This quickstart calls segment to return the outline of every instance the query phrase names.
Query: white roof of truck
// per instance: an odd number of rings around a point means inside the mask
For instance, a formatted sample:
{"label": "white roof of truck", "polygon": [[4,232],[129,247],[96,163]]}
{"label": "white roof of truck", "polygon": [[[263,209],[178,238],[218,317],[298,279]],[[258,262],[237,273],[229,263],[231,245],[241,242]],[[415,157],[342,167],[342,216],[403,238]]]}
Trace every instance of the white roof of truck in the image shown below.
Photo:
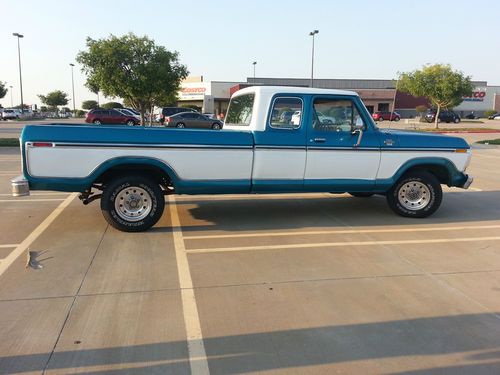
{"label": "white roof of truck", "polygon": [[358,96],[357,92],[340,90],[301,87],[281,86],[252,86],[240,90],[234,93],[232,97],[236,97],[247,94],[255,94],[255,98],[253,108],[251,120],[249,126],[243,126],[232,124],[226,122],[223,128],[227,130],[233,130],[264,131],[266,127],[266,120],[269,108],[271,104],[271,100],[275,94],[298,94],[321,95],[331,95]]}
{"label": "white roof of truck", "polygon": [[237,96],[249,93],[257,93],[265,95],[273,95],[278,93],[301,94],[318,94],[329,95],[327,94],[336,95],[345,95],[358,96],[357,92],[342,90],[301,87],[283,86],[252,86],[239,90],[232,95]]}

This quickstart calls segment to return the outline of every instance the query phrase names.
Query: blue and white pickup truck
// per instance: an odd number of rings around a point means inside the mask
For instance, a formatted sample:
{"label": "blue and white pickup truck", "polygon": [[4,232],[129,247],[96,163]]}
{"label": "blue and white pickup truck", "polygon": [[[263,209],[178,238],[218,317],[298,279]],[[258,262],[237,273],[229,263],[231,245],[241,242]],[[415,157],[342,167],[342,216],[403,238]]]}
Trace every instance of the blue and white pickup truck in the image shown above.
{"label": "blue and white pickup truck", "polygon": [[471,157],[470,147],[463,139],[440,135],[378,129],[356,92],[289,87],[262,87],[247,88],[234,93],[229,105],[223,131],[107,126],[30,125],[25,127],[21,136],[23,175],[12,181],[15,195],[29,194],[29,190],[50,190],[81,193],[80,198],[85,204],[101,197],[101,208],[105,218],[115,228],[125,231],[143,231],[154,225],[162,215],[164,208],[164,196],[168,194],[225,194],[313,192],[349,193],[360,198],[376,194],[385,195],[392,210],[405,217],[426,217],[435,212],[442,201],[441,184],[468,189],[473,179],[465,173]]}

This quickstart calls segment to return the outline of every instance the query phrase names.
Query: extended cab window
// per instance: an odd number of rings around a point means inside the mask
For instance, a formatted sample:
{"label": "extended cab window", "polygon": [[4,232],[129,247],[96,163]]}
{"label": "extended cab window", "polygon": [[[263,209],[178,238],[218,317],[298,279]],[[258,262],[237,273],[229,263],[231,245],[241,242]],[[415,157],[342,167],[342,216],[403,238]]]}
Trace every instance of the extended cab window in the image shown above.
{"label": "extended cab window", "polygon": [[300,98],[290,97],[279,97],[274,100],[272,109],[271,114],[270,125],[272,128],[285,129],[296,129],[300,127],[302,120],[303,107],[303,103]]}
{"label": "extended cab window", "polygon": [[331,99],[315,98],[313,105],[313,112],[312,117],[313,129],[317,131],[336,132],[351,132],[354,125],[365,125],[353,101],[344,99]]}
{"label": "extended cab window", "polygon": [[248,94],[235,97],[231,99],[227,113],[225,123],[229,125],[245,126],[249,126],[252,116],[255,94]]}

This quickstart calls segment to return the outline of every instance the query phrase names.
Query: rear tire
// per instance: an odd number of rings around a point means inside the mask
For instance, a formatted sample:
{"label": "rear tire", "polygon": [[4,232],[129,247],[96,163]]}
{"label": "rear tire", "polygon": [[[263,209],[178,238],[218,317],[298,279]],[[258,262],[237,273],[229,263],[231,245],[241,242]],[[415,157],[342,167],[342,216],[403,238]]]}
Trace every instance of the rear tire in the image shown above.
{"label": "rear tire", "polygon": [[406,217],[423,218],[432,215],[439,207],[442,201],[442,191],[440,183],[435,176],[428,172],[423,170],[415,170],[409,172],[401,177],[391,188],[387,193],[386,198],[389,205],[393,211],[401,216]]}
{"label": "rear tire", "polygon": [[94,119],[93,124],[97,125],[101,125],[102,124],[100,120],[95,120]]}
{"label": "rear tire", "polygon": [[184,128],[185,128],[185,124],[183,123],[178,123],[176,126],[176,127],[181,129]]}
{"label": "rear tire", "polygon": [[139,232],[144,231],[156,224],[163,214],[165,202],[163,192],[159,185],[147,177],[136,175],[124,176],[111,181],[105,188],[101,200],[101,209],[104,217],[109,224],[120,231],[129,232]]}
{"label": "rear tire", "polygon": [[221,125],[219,123],[216,123],[212,124],[212,129],[215,130],[219,130],[221,129]]}

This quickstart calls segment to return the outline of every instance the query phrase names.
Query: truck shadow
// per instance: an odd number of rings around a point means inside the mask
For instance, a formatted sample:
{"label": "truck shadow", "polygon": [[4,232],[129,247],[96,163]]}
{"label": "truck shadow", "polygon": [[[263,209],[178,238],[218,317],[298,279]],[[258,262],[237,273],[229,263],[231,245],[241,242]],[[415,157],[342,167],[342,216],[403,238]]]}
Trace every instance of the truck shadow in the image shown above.
{"label": "truck shadow", "polygon": [[[444,194],[442,205],[433,216],[423,219],[405,218],[397,215],[389,208],[384,196],[375,196],[368,198],[357,198],[349,196],[330,196],[318,197],[318,195],[287,196],[272,198],[264,195],[233,199],[215,197],[211,200],[202,199],[176,200],[181,221],[183,232],[198,231],[227,231],[288,230],[307,228],[318,228],[376,226],[405,226],[494,221],[500,220],[500,191],[484,191],[482,192],[449,192]],[[170,231],[171,228],[156,227],[152,231]]]}
{"label": "truck shadow", "polygon": [[[358,369],[360,373],[370,365],[362,361],[380,361],[371,363],[399,371],[409,366],[414,368],[417,360],[424,369],[409,373],[420,374],[426,373],[437,374],[448,373],[461,370],[465,373],[499,373],[500,363],[496,358],[488,358],[486,363],[469,355],[496,353],[500,347],[500,327],[498,323],[498,313],[479,313],[353,324],[334,325],[210,337],[203,339],[210,371],[215,374],[232,374],[261,372],[280,369],[308,371],[307,366],[315,366],[341,364],[343,371]],[[56,350],[50,358],[47,369],[67,373],[82,372],[96,374],[129,374],[158,373],[189,374],[189,359],[186,340],[97,348]],[[35,354],[0,356],[0,373],[41,372],[49,359],[50,351]],[[81,337],[81,345],[95,345],[95,333],[89,333],[89,337]]]}

